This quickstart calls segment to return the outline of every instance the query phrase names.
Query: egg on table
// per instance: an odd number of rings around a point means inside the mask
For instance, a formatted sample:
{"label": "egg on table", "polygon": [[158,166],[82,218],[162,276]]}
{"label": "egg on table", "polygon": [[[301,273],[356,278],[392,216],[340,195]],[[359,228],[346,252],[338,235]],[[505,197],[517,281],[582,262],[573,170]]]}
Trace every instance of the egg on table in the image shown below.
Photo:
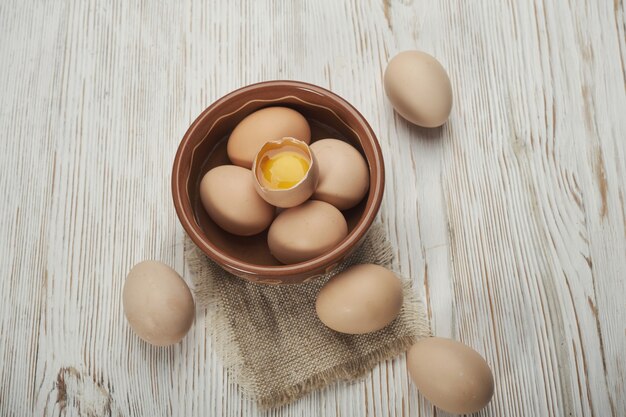
{"label": "egg on table", "polygon": [[373,332],[382,329],[393,321],[398,315],[401,309],[403,301],[403,292],[401,280],[391,271],[381,266],[373,264],[360,264],[352,267],[334,276],[323,286],[318,295],[316,303],[316,311],[319,318],[326,326],[338,332],[350,334],[361,334]]}
{"label": "egg on table", "polygon": [[144,261],[134,266],[129,273],[123,286],[123,309],[130,326],[139,337],[149,343],[158,346],[165,346],[177,343],[184,337],[189,330],[193,322],[195,309],[192,295],[187,285],[178,273],[163,263],[155,261]]}
{"label": "egg on table", "polygon": [[414,344],[407,353],[407,367],[412,380],[421,394],[437,407],[450,413],[465,414],[477,412],[486,406],[492,398],[494,390],[494,381],[492,372],[487,363],[480,354],[464,344],[450,339],[435,337],[429,337],[421,340]]}
{"label": "egg on table", "polygon": [[311,139],[311,131],[307,120],[299,112],[287,107],[267,107],[252,113],[246,117],[234,128],[227,142],[227,153],[230,160],[233,164],[250,169],[257,153],[266,142],[280,139],[284,137],[292,137],[309,144]]}
{"label": "egg on table", "polygon": [[437,127],[443,124],[448,119],[452,106],[452,89],[450,80],[443,66],[432,55],[419,51],[404,51],[393,57],[388,64],[384,74],[384,89],[393,107],[399,114],[410,122],[423,127]]}
{"label": "egg on table", "polygon": [[347,236],[348,230],[347,224],[343,215],[337,208],[325,202],[314,200],[309,200],[295,207],[286,209],[279,214],[270,226],[268,233],[268,244],[271,254],[282,263],[289,264],[303,262],[324,254],[337,245]]}
{"label": "egg on table", "polygon": [[257,234],[265,230],[273,220],[275,212],[275,208],[264,200],[256,191],[252,174],[250,170],[235,165],[223,165],[214,168],[207,172],[201,181],[199,193],[201,201],[210,218],[223,229],[233,234],[241,236],[249,236]]}
{"label": "egg on table", "polygon": [[277,207],[286,208],[297,206],[307,200],[315,192],[318,181],[318,167],[313,154],[306,143],[294,138],[282,138],[282,139],[265,143],[261,148],[254,160],[252,171],[254,178],[254,184],[257,191],[264,200]]}
{"label": "egg on table", "polygon": [[336,139],[329,138],[316,141],[310,147],[318,164],[319,176],[319,183],[312,198],[330,203],[341,210],[346,210],[355,206],[363,199],[369,188],[369,169],[365,160],[358,150],[346,142]]}

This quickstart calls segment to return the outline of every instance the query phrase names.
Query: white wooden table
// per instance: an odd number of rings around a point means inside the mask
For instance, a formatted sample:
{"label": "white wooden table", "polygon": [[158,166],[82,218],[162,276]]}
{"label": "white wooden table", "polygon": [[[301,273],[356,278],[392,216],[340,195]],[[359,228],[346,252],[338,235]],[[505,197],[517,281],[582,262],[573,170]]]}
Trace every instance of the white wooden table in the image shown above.
{"label": "white wooden table", "polygon": [[[181,230],[170,197],[170,167],[179,141],[191,121],[216,98],[240,86],[268,79],[297,79],[328,87],[355,105],[367,117],[381,141],[388,174],[381,216],[398,251],[399,269],[412,278],[428,303],[428,314],[435,334],[454,337],[481,351],[493,368],[497,385],[494,399],[482,416],[626,416],[626,6],[622,0],[345,1],[39,1],[4,0],[0,5],[0,416],[251,416],[262,415],[226,375],[208,340],[202,311],[198,311],[196,324],[181,344],[167,349],[152,348],[140,342],[127,327],[121,308],[121,287],[131,265],[146,258],[160,259],[185,274]],[[333,386],[266,415],[285,416],[441,416],[409,384],[403,357],[377,366],[365,380]],[[422,49],[435,55],[450,72],[455,102],[451,119],[442,129],[426,130],[411,126],[394,114],[384,95],[381,79],[388,58],[404,49]]]}

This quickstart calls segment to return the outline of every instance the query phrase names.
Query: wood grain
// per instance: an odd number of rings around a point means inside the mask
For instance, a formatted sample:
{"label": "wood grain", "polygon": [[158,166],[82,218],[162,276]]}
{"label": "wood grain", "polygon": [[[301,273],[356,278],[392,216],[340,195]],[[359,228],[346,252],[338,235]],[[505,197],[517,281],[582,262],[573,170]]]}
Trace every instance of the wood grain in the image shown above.
{"label": "wood grain", "polygon": [[[403,358],[379,364],[365,380],[332,386],[278,410],[262,413],[239,393],[213,353],[201,310],[187,339],[168,350],[148,347],[133,335],[123,319],[120,293],[125,275],[136,262],[148,258],[162,260],[184,274],[183,231],[176,219],[169,191],[170,168],[178,142],[193,118],[218,97],[245,84],[268,79],[298,79],[330,88],[358,107],[378,134],[389,174],[381,216],[398,251],[397,266],[424,293],[434,334],[457,338],[481,352],[493,367],[497,386],[494,399],[481,416],[625,416],[626,410],[626,8],[623,1],[487,1],[369,0],[297,2],[267,1],[162,2],[48,1],[8,1],[0,5],[0,217],[0,415],[129,416],[133,415],[236,416],[441,416],[409,383]],[[440,129],[428,130],[414,127],[395,115],[384,96],[381,79],[388,58],[404,49],[420,49],[434,54],[450,72],[455,102],[450,121]]]}

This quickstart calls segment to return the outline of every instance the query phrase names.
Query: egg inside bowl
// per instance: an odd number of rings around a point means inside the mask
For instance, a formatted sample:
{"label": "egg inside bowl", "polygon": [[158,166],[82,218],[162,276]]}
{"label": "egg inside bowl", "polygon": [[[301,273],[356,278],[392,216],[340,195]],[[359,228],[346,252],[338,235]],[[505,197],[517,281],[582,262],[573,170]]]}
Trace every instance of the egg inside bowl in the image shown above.
{"label": "egg inside bowl", "polygon": [[[382,154],[376,136],[363,116],[349,103],[330,91],[310,84],[293,81],[269,81],[244,87],[228,94],[215,102],[200,114],[183,137],[175,157],[172,176],[172,191],[175,208],[181,224],[194,243],[210,258],[226,270],[242,278],[261,283],[278,284],[300,283],[319,276],[331,270],[358,246],[378,213],[384,189],[384,166]],[[202,204],[199,194],[200,183],[203,177],[210,169],[231,163],[227,151],[227,145],[230,134],[242,119],[258,110],[272,106],[281,106],[293,109],[305,117],[311,129],[311,144],[320,139],[333,138],[347,142],[361,153],[368,165],[370,186],[367,194],[359,204],[348,210],[343,211],[348,227],[348,235],[336,246],[324,254],[300,263],[283,265],[271,255],[267,241],[267,231],[253,236],[236,236],[221,229],[207,214]]]}

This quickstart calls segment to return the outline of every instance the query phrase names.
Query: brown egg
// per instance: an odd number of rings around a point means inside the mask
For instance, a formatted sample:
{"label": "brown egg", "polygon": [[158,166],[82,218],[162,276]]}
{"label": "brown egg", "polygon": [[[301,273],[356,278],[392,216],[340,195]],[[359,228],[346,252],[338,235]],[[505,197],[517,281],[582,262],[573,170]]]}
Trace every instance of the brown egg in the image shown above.
{"label": "brown egg", "polygon": [[294,110],[286,107],[267,107],[250,114],[239,123],[232,132],[227,143],[227,153],[232,163],[239,166],[250,169],[256,155],[264,143],[286,137],[292,137],[310,144],[311,134],[310,126],[307,121],[301,114]]}
{"label": "brown egg", "polygon": [[330,203],[341,210],[346,210],[355,206],[363,199],[369,188],[369,169],[365,160],[356,148],[343,141],[329,138],[314,142],[310,147],[316,159],[319,169],[319,182],[313,198]]}
{"label": "brown egg", "polygon": [[279,214],[270,227],[268,234],[268,245],[273,256],[284,264],[291,264],[305,261],[320,256],[336,246],[347,236],[348,230],[346,220],[340,211],[330,204],[320,201],[310,200],[298,206],[286,209]]}
{"label": "brown egg", "polygon": [[312,195],[316,188],[318,180],[318,167],[313,155],[306,143],[293,138],[283,138],[279,140],[267,142],[262,146],[253,163],[254,182],[255,188],[261,197],[270,204],[283,208],[295,207],[308,199]]}
{"label": "brown egg", "polygon": [[406,51],[400,53],[391,59],[385,71],[384,78],[384,88],[391,103],[397,112],[403,117],[414,124],[425,127],[436,127],[442,125],[448,119],[452,106],[452,89],[450,80],[443,66],[432,56],[426,53],[418,51]]}
{"label": "brown egg", "polygon": [[158,346],[165,346],[177,343],[186,335],[192,324],[195,310],[192,295],[184,280],[172,269],[163,263],[155,261],[144,261],[134,266],[127,276],[123,289],[123,304],[124,312],[130,326],[140,338],[151,344]]}
{"label": "brown egg", "polygon": [[232,165],[223,165],[212,169],[204,176],[200,184],[200,198],[205,209],[213,221],[226,231],[236,235],[247,236],[258,234],[267,228],[274,218],[275,208],[260,197],[255,189],[253,176],[250,170]]}
{"label": "brown egg", "polygon": [[491,399],[494,391],[494,381],[492,373],[486,361],[476,351],[461,343],[447,338],[430,337],[419,341],[411,347],[407,354],[407,367],[410,375],[417,388],[433,405],[447,412],[458,414],[467,414],[477,412],[486,406]]}
{"label": "brown egg", "polygon": [[392,322],[398,315],[401,309],[403,301],[402,283],[393,272],[381,266],[372,264],[363,264],[354,266],[334,276],[322,287],[316,302],[316,309],[319,319],[328,327],[336,331],[349,334],[362,334],[380,330]]}

